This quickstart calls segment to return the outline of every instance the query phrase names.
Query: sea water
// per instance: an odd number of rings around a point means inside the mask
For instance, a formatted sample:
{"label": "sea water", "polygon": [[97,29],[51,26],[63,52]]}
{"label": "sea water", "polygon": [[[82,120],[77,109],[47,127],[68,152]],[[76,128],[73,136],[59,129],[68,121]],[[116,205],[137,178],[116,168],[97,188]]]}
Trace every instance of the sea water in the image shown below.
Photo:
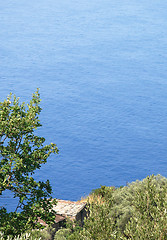
{"label": "sea water", "polygon": [[[43,126],[37,133],[46,138],[46,143],[55,142],[59,149],[59,155],[52,155],[41,169],[36,171],[35,178],[39,180],[50,180],[53,190],[53,197],[62,199],[77,200],[86,195],[93,189],[100,187],[100,185],[115,186],[125,185],[129,182],[142,179],[151,174],[160,174],[167,177],[167,13],[167,2],[163,0],[156,0],[152,1],[146,0],[86,0],[82,1],[76,0],[33,0],[7,0],[0,2],[0,102],[11,92],[20,97],[20,101],[28,102],[31,98],[33,92],[40,87],[42,113],[40,119]],[[1,205],[8,205],[9,209],[13,204],[11,196],[9,192],[0,199]]]}

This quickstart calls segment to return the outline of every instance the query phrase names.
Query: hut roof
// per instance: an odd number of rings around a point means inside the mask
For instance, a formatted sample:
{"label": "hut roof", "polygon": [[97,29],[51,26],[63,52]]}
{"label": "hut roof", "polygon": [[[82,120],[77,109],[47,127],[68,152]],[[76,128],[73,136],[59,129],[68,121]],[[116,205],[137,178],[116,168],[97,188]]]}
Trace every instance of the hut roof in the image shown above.
{"label": "hut roof", "polygon": [[57,204],[53,207],[53,210],[57,211],[56,212],[56,214],[69,217],[74,217],[86,206],[86,202],[78,202],[62,200],[57,200]]}

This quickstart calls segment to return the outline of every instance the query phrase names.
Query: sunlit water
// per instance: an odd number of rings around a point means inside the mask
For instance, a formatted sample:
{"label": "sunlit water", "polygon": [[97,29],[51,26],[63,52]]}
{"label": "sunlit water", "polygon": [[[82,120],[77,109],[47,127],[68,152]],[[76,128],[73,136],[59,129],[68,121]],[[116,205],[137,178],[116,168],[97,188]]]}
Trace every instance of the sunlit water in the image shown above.
{"label": "sunlit water", "polygon": [[[132,0],[86,0],[82,1],[76,0],[28,0],[8,0],[0,2],[0,102],[11,92],[15,93],[23,101],[29,101],[32,93],[39,87],[42,100],[42,106],[43,110],[40,117],[43,126],[38,133],[46,138],[46,142],[56,142],[60,151],[59,156],[52,156],[48,161],[36,174],[36,178],[42,180],[50,179],[53,189],[53,197],[64,199],[76,200],[87,194],[93,189],[103,185],[111,185],[120,186],[137,179],[141,179],[150,174],[161,174],[167,177],[167,55],[167,2],[163,0]],[[12,200],[8,194],[0,199],[1,204],[12,206]]]}

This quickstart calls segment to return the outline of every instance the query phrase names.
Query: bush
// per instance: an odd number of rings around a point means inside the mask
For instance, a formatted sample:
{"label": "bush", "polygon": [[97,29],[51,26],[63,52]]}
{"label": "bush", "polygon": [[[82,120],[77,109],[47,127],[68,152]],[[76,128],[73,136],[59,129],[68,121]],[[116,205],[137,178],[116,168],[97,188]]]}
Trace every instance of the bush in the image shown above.
{"label": "bush", "polygon": [[140,239],[143,240],[147,239],[154,240],[163,240],[167,239],[167,218],[166,214],[167,204],[167,179],[159,175],[155,176],[148,177],[142,181],[137,181],[132,183],[125,187],[118,188],[116,189],[102,186],[101,189],[93,190],[91,197],[91,202],[89,205],[88,210],[90,214],[85,223],[84,227],[82,229],[75,231],[75,228],[69,237],[68,235],[65,239],[78,240],[106,240],[110,239],[115,240],[124,240],[129,239],[136,240]]}
{"label": "bush", "polygon": [[3,235],[5,234],[0,233],[0,240],[4,240],[4,238],[5,236],[5,239],[10,240],[40,240],[42,239],[38,237],[36,238],[35,239],[33,235],[32,237],[30,233],[26,233],[22,234],[19,236],[19,235],[15,237],[9,236],[8,235],[6,239],[6,236]]}
{"label": "bush", "polygon": [[0,234],[0,240],[5,240],[3,239],[12,240],[52,240],[55,230],[54,229],[50,227],[46,227],[46,228],[41,230],[37,229],[27,232],[17,236],[8,236],[6,238],[6,234],[5,236],[1,231]]}
{"label": "bush", "polygon": [[63,229],[59,229],[56,233],[54,237],[54,240],[66,240],[69,235],[71,231],[72,230],[68,229],[62,228]]}
{"label": "bush", "polygon": [[[61,229],[57,231],[54,237],[54,240],[110,240],[108,239],[117,240],[167,240],[167,234],[167,179],[159,175],[155,176],[148,177],[142,181],[137,181],[120,188],[106,187],[102,187],[96,191],[94,189],[88,201],[88,205],[89,217],[85,220],[85,224],[82,228],[73,222],[67,223],[66,229]],[[28,234],[28,240],[45,240],[43,239],[49,240],[52,234],[49,236],[47,231],[34,231]],[[15,240],[26,240],[26,235],[23,235],[19,238],[15,238]]]}
{"label": "bush", "polygon": [[134,213],[126,227],[126,229],[124,232],[126,239],[135,239],[133,240],[142,239],[158,239],[163,240],[167,239],[167,211],[166,213],[167,205],[167,183],[165,179],[158,177],[157,179],[153,176],[146,178],[144,185],[136,191],[134,201],[133,200]]}

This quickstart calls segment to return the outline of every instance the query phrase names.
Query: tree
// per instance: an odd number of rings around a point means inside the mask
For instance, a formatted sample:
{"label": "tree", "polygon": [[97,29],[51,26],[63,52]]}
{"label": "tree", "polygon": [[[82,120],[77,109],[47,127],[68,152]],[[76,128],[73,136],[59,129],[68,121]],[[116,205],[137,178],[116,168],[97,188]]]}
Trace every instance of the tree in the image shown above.
{"label": "tree", "polygon": [[115,240],[143,240],[147,239],[156,240],[167,240],[167,234],[167,179],[158,174],[157,176],[151,175],[141,181],[132,182],[126,186],[117,188],[111,187],[101,186],[101,188],[93,190],[88,199],[88,217],[84,221],[84,226],[81,228],[76,228],[74,224],[68,228],[68,232],[61,229],[56,233],[55,238],[56,240],[60,235],[62,239],[75,240],[106,240],[110,239]]}
{"label": "tree", "polygon": [[147,239],[156,239],[163,240],[167,239],[167,216],[166,212],[167,206],[167,180],[161,176],[156,176],[152,175],[143,180],[142,188],[137,188],[134,195],[134,199],[132,203],[134,208],[134,212],[125,229],[124,234],[126,237],[122,239],[140,240]]}
{"label": "tree", "polygon": [[29,104],[19,103],[19,98],[10,94],[4,102],[0,102],[0,196],[5,190],[9,190],[14,194],[14,198],[18,198],[18,203],[14,212],[8,213],[6,208],[0,206],[0,231],[4,232],[4,236],[11,235],[15,236],[29,229],[36,228],[40,228],[41,226],[38,222],[39,217],[47,223],[52,223],[54,220],[54,212],[52,209],[54,202],[51,196],[52,191],[51,186],[48,180],[46,182],[40,181],[39,182],[35,181],[32,175],[36,169],[40,169],[41,165],[47,162],[47,160],[51,153],[58,153],[57,145],[52,143],[44,146],[45,138],[35,135],[34,131],[41,126],[39,119],[39,115],[41,111],[40,104],[40,97],[38,89],[33,95]]}

